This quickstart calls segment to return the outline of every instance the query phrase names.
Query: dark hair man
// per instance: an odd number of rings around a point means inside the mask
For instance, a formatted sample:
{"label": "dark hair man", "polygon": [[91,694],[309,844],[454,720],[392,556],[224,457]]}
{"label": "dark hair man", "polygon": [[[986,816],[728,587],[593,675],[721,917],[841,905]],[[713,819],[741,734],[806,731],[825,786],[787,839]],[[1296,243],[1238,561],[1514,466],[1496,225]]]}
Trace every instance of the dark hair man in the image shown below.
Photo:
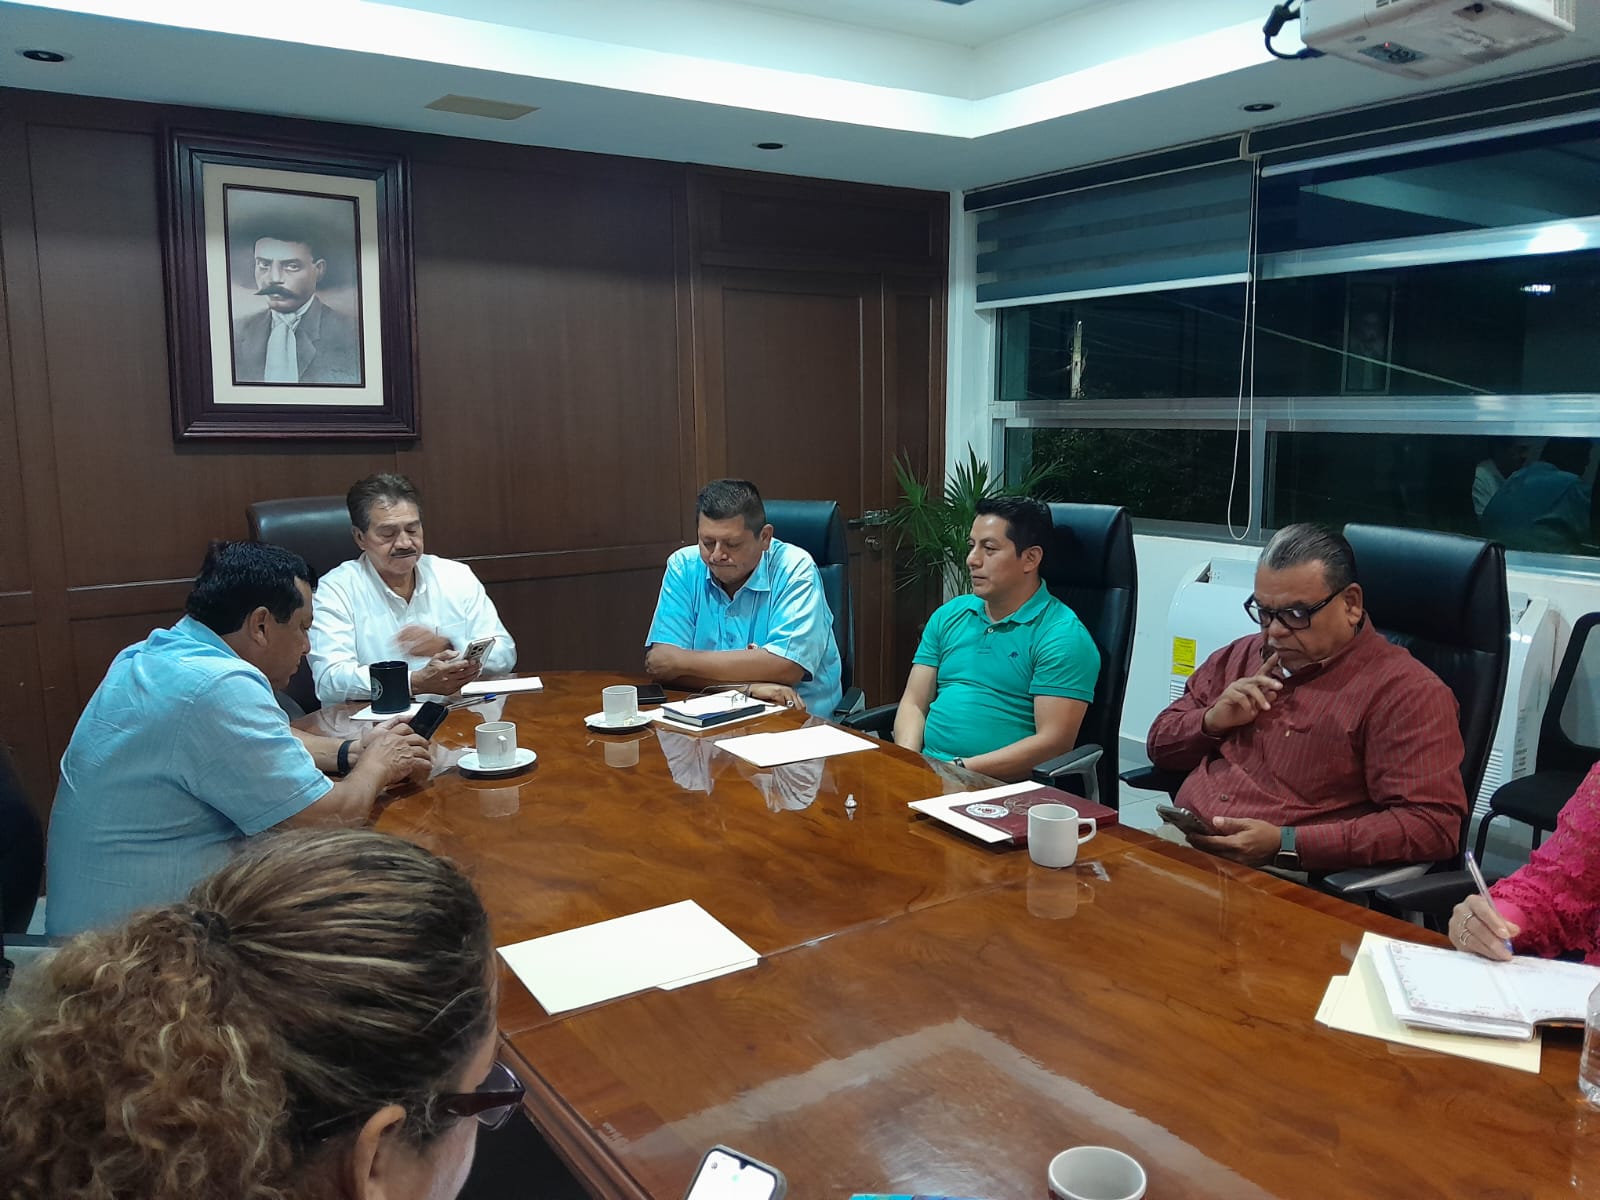
{"label": "dark hair man", "polygon": [[[120,652],[85,709],[64,755],[47,844],[49,874],[48,933],[61,936],[117,920],[139,907],[173,901],[222,864],[241,840],[282,825],[360,823],[383,788],[429,769],[427,743],[399,722],[384,723],[347,742],[292,730],[272,691],[287,684],[305,652],[312,615],[311,574],[302,558],[274,545],[234,542],[212,544],[179,622]],[[349,772],[335,783],[323,772]]]}
{"label": "dark hair man", "polygon": [[299,385],[353,385],[362,382],[359,339],[355,319],[327,305],[316,294],[327,269],[326,261],[300,231],[278,230],[279,236],[261,236],[254,242],[254,274],[256,294],[264,298],[267,308],[235,320],[233,334],[233,361],[235,382]]}
{"label": "dark hair man", "polygon": [[927,622],[896,717],[893,740],[899,745],[1002,780],[1024,780],[1036,764],[1072,749],[1098,679],[1100,657],[1092,638],[1075,613],[1043,587],[1039,570],[1053,526],[1047,506],[1023,496],[980,500],[969,538],[967,564],[974,591],[944,603]]}
{"label": "dark hair man", "polygon": [[1575,554],[1596,539],[1592,521],[1592,489],[1584,480],[1590,456],[1590,441],[1579,438],[1551,438],[1546,441],[1540,458],[1515,470],[1482,510],[1479,523],[1484,536],[1497,540],[1510,549],[1550,553]]}
{"label": "dark hair man", "polygon": [[[309,659],[318,697],[324,704],[370,696],[370,665],[402,658],[409,663],[411,693],[450,695],[483,673],[508,674],[516,664],[516,646],[480,582],[466,564],[425,554],[420,495],[407,478],[397,474],[379,474],[357,481],[346,495],[353,537],[362,555],[330,570],[318,585]],[[462,656],[473,640],[495,639],[480,662]]]}
{"label": "dark hair man", "polygon": [[1218,650],[1190,677],[1183,695],[1158,716],[1148,734],[1148,752],[1156,767],[1189,772],[1176,801],[1218,830],[1215,836],[1190,836],[1191,845],[1242,863],[1320,872],[1367,864],[1435,862],[1455,853],[1467,802],[1459,767],[1464,753],[1454,695],[1434,673],[1369,626],[1353,552],[1342,534],[1313,525],[1299,524],[1281,528],[1262,553],[1247,610],[1262,630]]}
{"label": "dark hair man", "polygon": [[794,704],[829,717],[841,700],[841,663],[833,631],[833,620],[815,563],[806,552],[774,538],[758,489],[748,480],[722,479],[707,483],[696,499],[698,546],[682,548],[669,557],[646,647],[646,670],[664,683],[696,690],[750,684],[752,695],[774,702]]}

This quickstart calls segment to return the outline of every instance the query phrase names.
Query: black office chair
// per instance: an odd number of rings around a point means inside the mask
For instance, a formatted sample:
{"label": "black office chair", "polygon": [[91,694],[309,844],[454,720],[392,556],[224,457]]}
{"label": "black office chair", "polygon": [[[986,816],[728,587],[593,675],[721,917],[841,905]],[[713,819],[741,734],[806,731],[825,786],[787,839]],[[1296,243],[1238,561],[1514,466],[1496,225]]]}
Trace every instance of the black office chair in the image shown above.
{"label": "black office chair", "polygon": [[834,620],[834,634],[841,662],[841,683],[843,697],[832,718],[840,719],[860,711],[865,703],[861,689],[854,687],[855,618],[849,572],[849,550],[845,523],[839,506],[835,501],[767,500],[764,504],[768,522],[779,540],[804,550],[811,555],[819,570],[825,596]]}
{"label": "black office chair", "polygon": [[[1137,571],[1130,518],[1123,508],[1103,505],[1056,503],[1049,506],[1055,529],[1041,565],[1041,579],[1052,594],[1072,608],[1092,636],[1102,659],[1094,697],[1082,721],[1075,749],[1035,766],[1031,776],[1036,782],[1055,785],[1077,778],[1088,800],[1118,808],[1117,748],[1136,619]],[[892,732],[897,704],[870,709],[845,724],[884,736]]]}
{"label": "black office chair", "polygon": [[[1483,861],[1489,824],[1501,816],[1532,826],[1532,849],[1539,846],[1543,833],[1555,830],[1560,813],[1596,761],[1600,761],[1600,748],[1581,743],[1573,718],[1576,705],[1569,704],[1573,683],[1582,662],[1590,633],[1600,621],[1600,613],[1588,613],[1578,619],[1557,672],[1541,726],[1533,774],[1507,782],[1495,791],[1476,835],[1475,856]],[[1454,907],[1477,889],[1466,871],[1446,871],[1378,890],[1377,897],[1388,907],[1422,914],[1430,925],[1442,929]]]}
{"label": "black office chair", "polygon": [[[251,541],[280,545],[303,557],[317,578],[360,553],[353,540],[347,506],[342,496],[317,496],[254,502],[246,508]],[[292,718],[320,708],[308,663],[303,660],[285,690],[277,693],[279,701]]]}
{"label": "black office chair", "polygon": [[42,938],[30,938],[27,934],[36,907],[44,864],[44,833],[42,824],[27,795],[9,749],[0,742],[0,993],[8,986],[12,964],[6,956],[8,942],[14,954],[20,946],[36,949],[44,945]]}
{"label": "black office chair", "polygon": [[[1476,794],[1486,768],[1504,691],[1509,655],[1509,615],[1503,548],[1497,544],[1461,535],[1354,523],[1343,530],[1355,556],[1366,611],[1375,629],[1435,672],[1456,695],[1464,752],[1460,771],[1468,798]],[[1389,883],[1460,865],[1459,857],[1466,844],[1469,810],[1463,817],[1456,855],[1442,863],[1356,868],[1332,873],[1314,880],[1325,891],[1350,898],[1368,891],[1381,898]],[[1176,795],[1184,775],[1146,768],[1123,776],[1131,786],[1152,787]]]}
{"label": "black office chair", "polygon": [[1577,740],[1584,735],[1576,727],[1577,705],[1569,705],[1573,683],[1582,662],[1590,632],[1600,623],[1600,613],[1588,613],[1576,620],[1565,654],[1555,676],[1542,723],[1532,774],[1509,781],[1496,790],[1478,830],[1474,851],[1479,860],[1483,859],[1489,825],[1500,816],[1532,826],[1532,849],[1539,847],[1544,833],[1555,830],[1558,815],[1596,761],[1600,761],[1600,747]]}

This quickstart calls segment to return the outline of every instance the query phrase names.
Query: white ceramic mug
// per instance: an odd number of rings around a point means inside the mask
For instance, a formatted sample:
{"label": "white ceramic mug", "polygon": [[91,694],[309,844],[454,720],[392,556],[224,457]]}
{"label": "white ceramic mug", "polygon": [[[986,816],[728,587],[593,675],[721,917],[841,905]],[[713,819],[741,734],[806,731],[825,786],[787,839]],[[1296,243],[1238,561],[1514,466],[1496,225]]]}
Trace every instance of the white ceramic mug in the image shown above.
{"label": "white ceramic mug", "polygon": [[602,694],[604,723],[611,726],[627,725],[633,722],[638,714],[638,687],[631,685],[615,685],[604,688]]}
{"label": "white ceramic mug", "polygon": [[514,723],[507,721],[493,721],[478,725],[475,729],[475,743],[478,763],[481,768],[493,770],[514,765],[517,751],[516,730]]}
{"label": "white ceramic mug", "polygon": [[[1046,803],[1032,806],[1028,811],[1028,851],[1033,862],[1044,867],[1059,868],[1070,866],[1075,862],[1079,846],[1094,837],[1097,832],[1097,822],[1092,818],[1080,817],[1076,809],[1064,804]],[[1082,826],[1087,826],[1088,833],[1080,833]]]}
{"label": "white ceramic mug", "polygon": [[1079,1146],[1059,1153],[1051,1160],[1048,1170],[1049,1193],[1056,1200],[1140,1200],[1145,1195],[1147,1184],[1146,1172],[1136,1160],[1121,1151],[1101,1146]]}

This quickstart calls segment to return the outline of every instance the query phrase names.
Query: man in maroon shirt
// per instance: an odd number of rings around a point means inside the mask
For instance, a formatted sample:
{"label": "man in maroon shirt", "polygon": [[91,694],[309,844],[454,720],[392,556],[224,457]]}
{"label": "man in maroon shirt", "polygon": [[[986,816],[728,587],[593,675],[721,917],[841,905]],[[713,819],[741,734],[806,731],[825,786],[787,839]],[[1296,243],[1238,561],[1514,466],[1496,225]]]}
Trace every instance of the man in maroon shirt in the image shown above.
{"label": "man in maroon shirt", "polygon": [[1303,523],[1281,529],[1262,553],[1247,610],[1262,630],[1212,654],[1189,679],[1184,694],[1157,717],[1148,734],[1148,754],[1156,767],[1189,772],[1176,800],[1216,830],[1215,836],[1189,835],[1192,846],[1243,863],[1317,872],[1374,864],[1432,862],[1454,855],[1468,806],[1459,769],[1464,753],[1454,695],[1436,675],[1370,627],[1351,547],[1339,533]]}

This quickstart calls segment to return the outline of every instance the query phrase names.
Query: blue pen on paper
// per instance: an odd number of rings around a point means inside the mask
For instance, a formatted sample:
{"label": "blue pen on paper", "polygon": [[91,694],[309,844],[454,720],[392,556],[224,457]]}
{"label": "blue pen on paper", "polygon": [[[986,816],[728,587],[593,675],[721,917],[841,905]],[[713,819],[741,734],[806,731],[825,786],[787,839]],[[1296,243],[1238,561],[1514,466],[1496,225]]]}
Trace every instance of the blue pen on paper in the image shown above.
{"label": "blue pen on paper", "polygon": [[[1490,895],[1484,878],[1472,851],[1464,851],[1464,861],[1478,891],[1497,918],[1502,919]],[[1510,939],[1503,939],[1503,944],[1508,952],[1514,951]]]}

